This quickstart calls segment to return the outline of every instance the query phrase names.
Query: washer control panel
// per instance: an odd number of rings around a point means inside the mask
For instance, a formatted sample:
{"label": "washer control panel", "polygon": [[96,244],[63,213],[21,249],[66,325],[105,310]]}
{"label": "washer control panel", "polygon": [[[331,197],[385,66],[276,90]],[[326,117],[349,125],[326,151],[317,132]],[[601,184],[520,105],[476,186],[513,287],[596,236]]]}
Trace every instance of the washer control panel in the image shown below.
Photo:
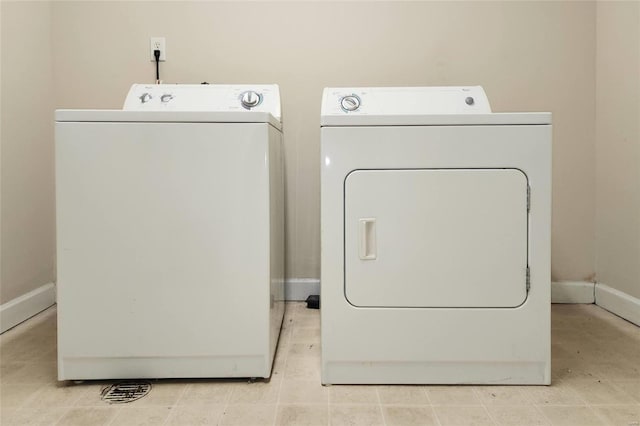
{"label": "washer control panel", "polygon": [[124,103],[123,110],[154,111],[208,111],[212,112],[235,111],[258,111],[271,113],[275,118],[280,119],[281,115],[278,85],[251,85],[163,84],[158,85],[148,84],[133,84]]}
{"label": "washer control panel", "polygon": [[326,88],[323,93],[322,116],[333,115],[405,115],[470,114],[491,113],[489,102],[482,87],[477,86],[457,87],[391,87],[361,88]]}
{"label": "washer control panel", "polygon": [[341,108],[346,112],[352,112],[358,110],[361,104],[360,97],[355,94],[351,94],[343,97],[340,101]]}
{"label": "washer control panel", "polygon": [[258,106],[262,101],[262,95],[254,90],[249,90],[241,94],[240,99],[241,104],[244,108],[249,110]]}

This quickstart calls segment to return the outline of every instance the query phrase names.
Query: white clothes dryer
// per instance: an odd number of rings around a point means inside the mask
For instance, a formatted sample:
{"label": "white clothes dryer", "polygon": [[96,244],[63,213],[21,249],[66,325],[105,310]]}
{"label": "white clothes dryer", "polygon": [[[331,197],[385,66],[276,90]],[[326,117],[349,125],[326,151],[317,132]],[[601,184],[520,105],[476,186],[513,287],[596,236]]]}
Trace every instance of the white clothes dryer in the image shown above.
{"label": "white clothes dryer", "polygon": [[551,206],[551,113],[492,113],[482,87],[401,88],[326,88],[323,95],[321,125],[321,293],[322,383],[328,384],[550,384],[550,228]]}
{"label": "white clothes dryer", "polygon": [[284,311],[284,201],[282,132],[279,90],[277,85],[133,85],[121,110],[60,110],[56,112],[57,280],[58,304],[58,380],[133,378],[240,377],[270,377]]}

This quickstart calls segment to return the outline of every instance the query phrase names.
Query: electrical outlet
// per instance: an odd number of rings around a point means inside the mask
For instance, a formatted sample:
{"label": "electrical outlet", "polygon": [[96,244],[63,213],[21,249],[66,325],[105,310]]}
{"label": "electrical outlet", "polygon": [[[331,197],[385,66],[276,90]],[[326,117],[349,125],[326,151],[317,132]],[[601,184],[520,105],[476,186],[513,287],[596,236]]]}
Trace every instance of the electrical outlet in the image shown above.
{"label": "electrical outlet", "polygon": [[154,50],[160,50],[160,61],[166,61],[166,48],[165,37],[150,37],[150,61],[155,62]]}

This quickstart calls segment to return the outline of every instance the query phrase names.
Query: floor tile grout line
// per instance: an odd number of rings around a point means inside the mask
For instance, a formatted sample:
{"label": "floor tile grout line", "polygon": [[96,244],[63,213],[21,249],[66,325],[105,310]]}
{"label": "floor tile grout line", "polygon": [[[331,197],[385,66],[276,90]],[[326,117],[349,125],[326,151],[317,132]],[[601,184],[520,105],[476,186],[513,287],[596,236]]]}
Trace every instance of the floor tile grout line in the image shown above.
{"label": "floor tile grout line", "polygon": [[[614,380],[610,381],[611,385],[618,391],[630,398],[630,400],[638,404],[640,404],[640,398],[636,398],[630,394],[627,390],[621,387],[616,383],[620,382],[624,383],[626,382],[630,382],[632,381],[625,381]],[[633,383],[636,381],[631,382]]]}
{"label": "floor tile grout line", "polygon": [[[295,312],[292,310],[290,319],[291,327],[290,329],[287,329],[287,346],[286,353],[283,353],[284,358],[284,367],[282,373],[282,377],[279,378],[278,390],[276,400],[275,409],[275,413],[272,425],[276,426],[278,418],[278,414],[280,407],[280,402],[282,389],[284,381],[284,370],[286,370],[286,363],[288,356],[289,347],[291,343],[291,337],[293,325],[295,321]],[[273,377],[275,366],[275,357],[278,353],[279,347],[276,348],[276,353],[274,356],[274,364],[272,367],[272,372],[271,377]],[[284,315],[287,316],[287,311],[292,309],[291,305],[285,308],[285,312]],[[279,338],[280,339],[282,338],[282,333]],[[280,340],[278,346],[280,346]]]}
{"label": "floor tile grout line", "polygon": [[[591,407],[592,410],[594,415],[605,425],[609,425],[610,423],[606,417],[598,410],[597,410],[593,407]],[[627,424],[631,425],[635,424],[630,422]]]}
{"label": "floor tile grout line", "polygon": [[[118,406],[114,408],[115,413],[109,421],[105,426],[111,426],[122,410],[123,408],[120,403]],[[94,408],[92,409],[98,408],[102,408],[100,407],[82,407],[78,409],[87,408]],[[110,404],[106,407],[114,405],[112,404]]]}
{"label": "floor tile grout line", "polygon": [[434,417],[436,421],[437,425],[441,426],[442,424],[441,420],[437,413],[436,407],[434,407],[432,406]]}
{"label": "floor tile grout line", "polygon": [[545,420],[546,420],[548,425],[552,425],[553,424],[549,418],[545,415],[543,411],[540,407],[539,405],[535,405],[534,403],[533,407],[536,412]]}
{"label": "floor tile grout line", "polygon": [[[593,413],[592,414],[599,418],[597,414],[593,408],[589,405],[584,406],[580,405],[581,406],[569,405],[546,405],[546,407],[578,407],[589,410]],[[551,418],[541,409],[539,409],[543,416],[549,423],[547,424],[552,425],[556,424]],[[537,406],[535,407],[539,408],[542,406]],[[604,422],[604,424],[609,424],[606,422]]]}
{"label": "floor tile grout line", "polygon": [[477,386],[471,386],[471,389],[473,394],[479,403],[479,404],[484,406],[484,401]]}
{"label": "floor tile grout line", "polygon": [[173,405],[170,406],[170,411],[168,415],[162,424],[167,425],[172,416],[174,416],[177,411],[179,406],[180,406],[180,402],[184,397],[188,390],[192,385],[192,383],[187,383],[182,390],[180,394],[176,399]]}
{"label": "floor tile grout line", "polygon": [[[41,384],[35,392],[31,395],[23,400],[19,406],[15,407],[16,411],[21,410],[26,407],[26,405],[37,397],[37,395],[45,391],[45,388],[46,384]],[[9,386],[37,386],[35,385],[29,385],[13,384],[9,384]]]}
{"label": "floor tile grout line", "polygon": [[436,411],[435,406],[431,405],[430,404],[432,415],[433,413],[433,417],[436,423],[436,426],[442,426],[441,422],[436,413]]}
{"label": "floor tile grout line", "polygon": [[383,425],[387,426],[387,421],[386,417],[384,413],[384,408],[381,401],[382,401],[379,391],[379,386],[376,386],[375,389],[378,406],[379,406],[382,414],[383,424]]}
{"label": "floor tile grout line", "polygon": [[[624,395],[628,397],[631,401],[635,400],[622,389],[617,388],[612,381],[604,379],[585,379],[584,382],[592,383],[596,380],[598,383],[612,386],[612,387],[620,392]],[[584,397],[580,394],[580,390],[575,387],[576,383],[572,383],[568,383],[569,387],[573,389],[578,396],[584,401],[586,405],[595,405],[591,402],[590,402]],[[594,404],[597,405],[608,405],[606,404]]]}
{"label": "floor tile grout line", "polygon": [[227,399],[226,397],[223,409],[221,414],[218,420],[218,424],[222,424],[229,408],[230,406],[230,394]]}
{"label": "floor tile grout line", "polygon": [[493,424],[493,425],[497,425],[499,424],[493,417],[490,412],[488,407],[484,404],[482,406],[486,414]]}
{"label": "floor tile grout line", "polygon": [[62,411],[62,412],[55,421],[55,422],[51,424],[55,425],[58,424],[63,417],[70,411],[75,407],[66,407],[66,409]]}
{"label": "floor tile grout line", "polygon": [[432,406],[431,399],[428,391],[429,387],[427,386],[423,386],[422,389],[427,401],[427,404],[430,406]]}
{"label": "floor tile grout line", "polygon": [[524,398],[528,403],[528,405],[532,406],[535,405],[533,396],[530,394],[529,389],[528,387],[527,389],[523,389],[521,393]]}
{"label": "floor tile grout line", "polygon": [[329,426],[332,424],[331,419],[332,408],[330,403],[329,400],[329,390],[327,390],[327,421],[326,425]]}
{"label": "floor tile grout line", "polygon": [[274,419],[273,420],[273,426],[276,426],[277,423],[278,413],[280,406],[280,396],[282,389],[284,378],[280,378],[280,383],[278,384],[278,388],[275,407],[276,406]]}

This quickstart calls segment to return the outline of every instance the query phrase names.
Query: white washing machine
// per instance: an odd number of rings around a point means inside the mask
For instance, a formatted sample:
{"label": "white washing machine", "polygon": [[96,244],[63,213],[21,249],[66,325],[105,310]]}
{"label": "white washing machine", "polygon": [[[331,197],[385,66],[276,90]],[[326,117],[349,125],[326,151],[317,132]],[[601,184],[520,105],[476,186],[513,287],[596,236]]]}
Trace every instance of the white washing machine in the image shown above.
{"label": "white washing machine", "polygon": [[328,384],[550,384],[550,225],[551,203],[551,113],[492,113],[482,87],[432,87],[428,88],[327,88],[323,95],[321,126],[321,283],[322,383]]}
{"label": "white washing machine", "polygon": [[58,310],[58,380],[133,378],[240,377],[270,377],[284,311],[284,196],[282,131],[279,90],[277,85],[133,85],[121,110],[58,110],[56,116],[57,278]]}

